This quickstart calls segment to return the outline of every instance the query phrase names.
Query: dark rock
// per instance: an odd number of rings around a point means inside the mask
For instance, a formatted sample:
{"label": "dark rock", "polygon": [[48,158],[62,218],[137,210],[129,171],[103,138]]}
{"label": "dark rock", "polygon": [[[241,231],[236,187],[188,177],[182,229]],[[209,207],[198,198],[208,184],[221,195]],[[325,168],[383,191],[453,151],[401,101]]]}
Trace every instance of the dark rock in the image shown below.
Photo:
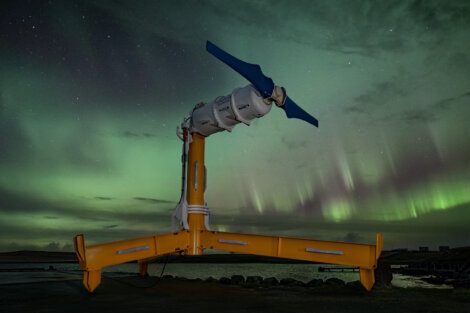
{"label": "dark rock", "polygon": [[429,277],[421,278],[422,280],[427,282],[431,284],[440,285],[445,283],[447,279],[445,277],[437,276],[433,276]]}
{"label": "dark rock", "polygon": [[283,278],[280,280],[280,284],[283,285],[292,285],[294,284],[296,280],[291,278]]}
{"label": "dark rock", "polygon": [[231,278],[231,284],[236,285],[243,285],[245,282],[245,278],[241,275],[233,275]]}
{"label": "dark rock", "polygon": [[328,278],[325,282],[326,286],[327,285],[344,286],[345,284],[346,283],[342,280],[337,278],[332,277],[334,278]]}
{"label": "dark rock", "polygon": [[219,281],[211,276],[205,279],[207,280],[204,281],[209,282],[216,282]]}
{"label": "dark rock", "polygon": [[468,278],[466,279],[457,279],[452,282],[453,287],[456,288],[470,288],[470,279]]}
{"label": "dark rock", "polygon": [[169,280],[175,278],[171,275],[163,275],[162,278],[163,279]]}
{"label": "dark rock", "polygon": [[390,286],[393,278],[391,267],[389,264],[384,264],[383,262],[379,261],[375,270],[374,271],[375,281],[376,285],[383,286]]}
{"label": "dark rock", "polygon": [[283,278],[282,280],[281,278],[280,284],[286,286],[302,286],[306,285],[302,282],[292,278]]}
{"label": "dark rock", "polygon": [[322,285],[323,284],[323,280],[321,279],[313,279],[309,281],[306,285],[308,287],[317,287]]}
{"label": "dark rock", "polygon": [[246,279],[246,285],[253,286],[258,286],[262,283],[263,279],[262,277],[258,276],[248,276]]}
{"label": "dark rock", "polygon": [[361,290],[359,291],[365,290],[363,286],[362,285],[359,280],[357,280],[355,281],[347,282],[346,285],[348,288],[356,290]]}
{"label": "dark rock", "polygon": [[231,284],[231,282],[230,278],[225,277],[221,277],[219,280],[219,283],[224,284]]}
{"label": "dark rock", "polygon": [[262,281],[262,285],[265,287],[277,286],[279,283],[279,281],[274,277],[268,277],[270,278],[266,278]]}

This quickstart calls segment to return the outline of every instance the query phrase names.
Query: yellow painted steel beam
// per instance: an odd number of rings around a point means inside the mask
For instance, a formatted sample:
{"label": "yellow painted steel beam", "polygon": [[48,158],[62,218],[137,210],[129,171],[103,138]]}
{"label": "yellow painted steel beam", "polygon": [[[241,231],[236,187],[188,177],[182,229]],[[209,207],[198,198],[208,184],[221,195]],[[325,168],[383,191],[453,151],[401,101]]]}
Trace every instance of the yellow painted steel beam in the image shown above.
{"label": "yellow painted steel beam", "polygon": [[202,245],[204,249],[208,248],[240,253],[246,253],[267,256],[334,264],[355,266],[360,268],[360,281],[367,290],[371,289],[374,283],[373,269],[375,268],[383,246],[383,238],[382,234],[377,234],[376,239],[376,245],[327,241],[282,237],[245,234],[209,231],[205,231],[202,236]]}
{"label": "yellow painted steel beam", "polygon": [[[90,292],[93,292],[100,283],[101,279],[101,269],[108,266],[134,261],[150,259],[162,255],[184,251],[188,250],[189,236],[189,231],[180,232],[126,240],[87,246],[85,244],[84,236],[81,234],[74,237],[74,243],[76,254],[80,264],[80,268],[85,271],[83,283]],[[143,272],[144,268],[141,267],[139,271]]]}
{"label": "yellow painted steel beam", "polygon": [[[307,239],[271,236],[233,233],[199,230],[198,234],[200,245],[196,248],[202,252],[205,249],[215,249],[234,252],[324,263],[354,266],[360,268],[360,281],[367,290],[371,290],[374,284],[374,271],[383,246],[383,234],[376,234],[376,245],[315,240]],[[104,267],[139,260],[139,272],[143,277],[147,272],[147,262],[157,256],[177,252],[188,252],[191,248],[190,244],[194,241],[191,231],[180,232],[95,245],[86,247],[83,235],[77,235],[74,239],[76,253],[80,263],[80,267],[84,270],[84,285],[91,293],[100,284],[101,278],[100,270]]]}
{"label": "yellow painted steel beam", "polygon": [[284,258],[336,264],[355,266],[372,269],[376,263],[377,257],[376,245],[315,240],[295,238],[257,235],[221,232],[212,231],[214,232],[204,232],[202,239],[203,248],[217,249],[226,251]]}
{"label": "yellow painted steel beam", "polygon": [[154,257],[187,249],[188,236],[188,232],[178,232],[176,233],[165,234],[148,237],[138,238],[94,245],[87,246],[85,249],[85,258],[86,270],[94,270],[113,265]]}

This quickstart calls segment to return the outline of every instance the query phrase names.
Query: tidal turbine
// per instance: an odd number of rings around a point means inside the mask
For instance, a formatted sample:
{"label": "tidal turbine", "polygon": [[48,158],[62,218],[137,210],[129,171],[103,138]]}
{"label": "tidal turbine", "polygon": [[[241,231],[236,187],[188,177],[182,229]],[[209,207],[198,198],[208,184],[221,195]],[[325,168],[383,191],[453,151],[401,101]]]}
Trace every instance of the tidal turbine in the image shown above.
{"label": "tidal turbine", "polygon": [[383,235],[376,233],[376,244],[349,243],[297,238],[213,231],[209,224],[209,209],[204,197],[207,183],[207,172],[204,164],[205,138],[217,132],[230,131],[239,123],[249,125],[254,119],[262,117],[271,111],[272,103],[285,111],[287,118],[296,118],[318,127],[318,120],[300,107],[287,95],[285,88],[275,85],[272,79],[264,75],[259,65],[245,62],[228,53],[207,40],[206,50],[215,57],[233,69],[250,82],[247,86],[234,89],[230,95],[218,97],[210,103],[198,103],[177,129],[177,136],[183,141],[182,158],[182,186],[180,199],[172,215],[175,231],[171,233],[86,246],[84,234],[74,236],[74,247],[80,266],[84,273],[83,284],[89,292],[93,292],[101,283],[101,270],[105,267],[138,260],[140,275],[146,276],[149,262],[160,256],[171,254],[201,255],[205,249],[214,249],[237,253],[241,253],[358,267],[361,284],[370,291],[374,284],[374,270],[383,247]]}

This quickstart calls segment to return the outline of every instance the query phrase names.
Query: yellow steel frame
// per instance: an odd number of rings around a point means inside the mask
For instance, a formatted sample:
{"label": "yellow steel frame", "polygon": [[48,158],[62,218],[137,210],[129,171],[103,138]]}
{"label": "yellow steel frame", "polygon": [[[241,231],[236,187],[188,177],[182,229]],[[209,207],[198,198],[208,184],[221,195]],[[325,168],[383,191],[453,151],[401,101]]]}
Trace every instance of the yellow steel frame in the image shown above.
{"label": "yellow steel frame", "polygon": [[[178,232],[101,244],[86,246],[84,236],[81,234],[74,237],[74,245],[81,269],[84,271],[83,283],[88,291],[93,292],[99,285],[101,281],[101,271],[104,267],[138,260],[140,275],[147,276],[147,265],[150,260],[162,255],[176,253],[184,253],[190,255],[201,255],[205,249],[214,249],[240,253],[246,253],[258,255],[336,264],[360,267],[360,281],[367,290],[371,290],[374,284],[374,271],[383,246],[383,238],[382,234],[376,234],[376,245],[314,240],[306,239],[234,233],[211,231],[206,229],[204,225],[204,215],[200,213],[192,213],[188,215],[189,229]],[[204,136],[193,132],[189,149],[187,191],[187,200],[189,205],[204,205]]]}

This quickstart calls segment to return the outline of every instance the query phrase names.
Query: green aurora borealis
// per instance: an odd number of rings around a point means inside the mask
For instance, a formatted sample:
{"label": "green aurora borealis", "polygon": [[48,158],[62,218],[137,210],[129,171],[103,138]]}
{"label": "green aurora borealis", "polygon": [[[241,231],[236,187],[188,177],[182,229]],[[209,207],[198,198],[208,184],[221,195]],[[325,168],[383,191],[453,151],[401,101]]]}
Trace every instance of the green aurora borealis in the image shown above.
{"label": "green aurora borealis", "polygon": [[231,133],[218,133],[206,139],[206,164],[208,168],[207,199],[214,229],[341,240],[372,242],[376,230],[384,232],[386,248],[470,244],[470,2],[464,1],[239,1],[1,1],[0,14],[0,251],[27,249],[70,250],[72,235],[85,232],[89,243],[122,239],[171,230],[170,214],[179,198],[181,141],[175,136],[176,127],[198,101],[208,101],[248,82],[204,51],[208,39],[244,60],[260,64],[266,74],[285,87],[293,100],[320,120],[320,129],[297,120],[288,120],[277,107],[249,127],[239,124]]}

